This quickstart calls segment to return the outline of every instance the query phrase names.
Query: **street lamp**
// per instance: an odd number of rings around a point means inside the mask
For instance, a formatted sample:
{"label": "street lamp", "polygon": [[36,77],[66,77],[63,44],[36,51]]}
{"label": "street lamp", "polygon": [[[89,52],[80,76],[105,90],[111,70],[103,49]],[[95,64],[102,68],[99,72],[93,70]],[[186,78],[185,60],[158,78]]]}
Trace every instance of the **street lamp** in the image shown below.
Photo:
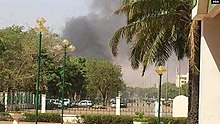
{"label": "street lamp", "polygon": [[61,124],[63,124],[63,118],[64,104],[64,91],[65,79],[65,75],[66,61],[67,50],[70,52],[75,50],[75,47],[69,43],[70,42],[66,39],[64,39],[61,45],[57,45],[56,48],[58,50],[62,50],[63,49],[64,50],[63,63],[63,73],[62,88],[62,107],[61,120]]}
{"label": "street lamp", "polygon": [[159,74],[160,78],[159,87],[159,93],[158,98],[159,96],[158,101],[158,119],[157,124],[160,124],[160,108],[161,104],[160,106],[161,98],[161,86],[162,76],[163,74],[166,70],[164,66],[159,66],[154,70],[158,73],[156,74]]}
{"label": "street lamp", "polygon": [[38,120],[38,109],[39,93],[39,88],[40,74],[40,70],[41,54],[41,49],[42,33],[48,32],[47,31],[47,30],[44,26],[43,24],[47,21],[45,19],[41,17],[42,18],[38,18],[36,21],[38,24],[35,28],[36,31],[39,32],[38,50],[37,63],[37,72],[36,83],[36,87],[35,102],[35,110],[36,108],[35,115],[35,124],[37,124]]}

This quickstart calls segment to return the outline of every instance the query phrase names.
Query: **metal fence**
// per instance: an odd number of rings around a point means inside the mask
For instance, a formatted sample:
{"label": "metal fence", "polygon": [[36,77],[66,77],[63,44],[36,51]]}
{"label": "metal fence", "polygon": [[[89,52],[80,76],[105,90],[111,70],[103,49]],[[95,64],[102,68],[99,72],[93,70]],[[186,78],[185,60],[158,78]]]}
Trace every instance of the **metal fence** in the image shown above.
{"label": "metal fence", "polygon": [[[127,108],[122,108],[120,109],[121,113],[121,115],[135,115],[135,112],[143,112],[145,116],[157,116],[156,112],[155,111],[155,104],[144,101],[137,100],[133,100],[133,102],[127,103]],[[33,94],[29,93],[21,92],[17,92],[15,95],[14,101],[11,101],[11,98],[9,99],[8,100],[8,108],[11,108],[10,106],[13,104],[9,104],[10,103],[14,103],[12,109],[13,108],[17,107],[21,110],[19,111],[28,112],[34,112],[34,98]],[[99,109],[91,107],[89,108],[67,108],[64,110],[64,114],[69,114],[80,115],[85,114],[83,115],[92,114],[104,114],[113,115],[116,113],[116,109],[115,108],[111,108],[111,104],[108,104],[104,109],[98,108]],[[162,116],[172,116],[172,103],[170,106],[162,105],[162,109],[161,110]],[[59,113],[61,113],[61,109],[56,109],[52,110],[46,110],[46,112]],[[38,102],[41,103],[41,101]],[[7,95],[10,96],[12,95]]]}
{"label": "metal fence", "polygon": [[[155,105],[153,103],[149,104],[141,102],[136,102],[138,103],[129,103],[127,104],[127,108],[122,108],[120,109],[121,115],[135,115],[135,112],[143,112],[145,116],[158,116],[156,115],[155,114]],[[116,111],[116,108],[111,108],[111,106],[109,105],[104,108],[86,107],[88,108],[65,108],[64,110],[64,114],[82,115],[95,114],[102,114],[111,115],[115,115]],[[162,116],[172,116],[172,108],[171,106],[167,106],[163,105],[162,108],[161,112]],[[51,113],[61,113],[61,109],[56,109],[52,110],[46,110],[46,112]],[[21,107],[21,110],[25,112],[34,112],[34,109],[30,109],[24,108]],[[40,110],[39,111],[40,113]]]}

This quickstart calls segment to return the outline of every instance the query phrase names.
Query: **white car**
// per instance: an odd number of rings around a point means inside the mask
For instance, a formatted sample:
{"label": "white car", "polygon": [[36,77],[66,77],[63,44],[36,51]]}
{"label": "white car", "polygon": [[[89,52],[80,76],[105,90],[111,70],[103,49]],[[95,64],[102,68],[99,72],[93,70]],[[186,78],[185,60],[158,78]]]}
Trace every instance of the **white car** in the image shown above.
{"label": "white car", "polygon": [[58,99],[53,99],[53,104],[60,106],[61,105],[61,101]]}
{"label": "white car", "polygon": [[75,105],[78,107],[92,107],[93,105],[92,101],[90,100],[82,100]]}
{"label": "white car", "polygon": [[[70,99],[64,99],[64,106],[70,106]],[[62,103],[62,100],[61,101]]]}

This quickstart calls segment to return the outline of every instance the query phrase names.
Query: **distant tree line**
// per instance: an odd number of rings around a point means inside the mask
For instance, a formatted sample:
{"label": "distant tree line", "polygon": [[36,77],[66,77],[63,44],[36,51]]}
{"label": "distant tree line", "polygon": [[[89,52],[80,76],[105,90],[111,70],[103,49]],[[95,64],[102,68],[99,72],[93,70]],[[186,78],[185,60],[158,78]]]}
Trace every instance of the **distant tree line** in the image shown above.
{"label": "distant tree line", "polygon": [[[123,93],[123,97],[130,99],[135,99],[144,100],[148,99],[153,98],[157,99],[158,97],[158,88],[154,87],[147,88],[133,87],[127,87],[125,92],[124,90]],[[174,83],[167,82],[163,84],[162,85],[162,93],[161,91],[162,98],[167,99],[172,99],[179,95],[179,90],[181,90],[181,95],[189,96],[188,95],[188,84],[185,84],[180,87],[181,88],[177,87],[176,86]]]}

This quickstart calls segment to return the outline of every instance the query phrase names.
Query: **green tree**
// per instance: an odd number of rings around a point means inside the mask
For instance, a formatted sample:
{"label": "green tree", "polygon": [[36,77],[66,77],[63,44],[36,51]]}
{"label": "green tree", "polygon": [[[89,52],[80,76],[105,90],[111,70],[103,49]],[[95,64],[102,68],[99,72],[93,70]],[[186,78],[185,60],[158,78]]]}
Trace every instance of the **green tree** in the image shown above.
{"label": "green tree", "polygon": [[[32,29],[25,31],[24,31],[22,26],[11,26],[0,30],[0,69],[1,67],[0,74],[0,90],[2,91],[11,90],[13,95],[14,95],[15,92],[21,91],[30,92],[34,92],[35,88],[36,72],[37,47],[38,37],[37,33],[36,31]],[[43,43],[42,41],[43,46],[42,51],[43,51],[42,58],[46,58],[44,57],[47,56],[47,52],[45,51],[49,51],[52,45],[57,41],[59,37],[58,35],[51,32],[49,32],[43,35]],[[44,87],[43,78],[41,78],[41,84],[40,82],[41,87]],[[42,77],[43,73],[41,73]]]}
{"label": "green tree", "polygon": [[165,98],[167,97],[167,100],[169,98],[173,99],[174,98],[178,95],[178,91],[179,91],[175,84],[173,83],[167,82],[163,84],[162,85],[162,97]]}
{"label": "green tree", "polygon": [[[41,89],[45,92],[47,90],[49,97],[60,97],[61,93],[62,81],[63,68],[62,61],[63,61],[62,56],[62,52],[59,51],[58,53],[54,54],[54,52],[46,54],[43,58],[42,66],[43,78],[43,84]],[[84,89],[85,83],[85,64],[85,59],[83,58],[74,58],[69,55],[68,55],[67,59],[66,70],[66,78],[65,76],[66,81],[64,86],[65,92],[64,96],[73,99],[75,94],[82,95],[83,91],[85,91],[85,87]]]}
{"label": "green tree", "polygon": [[158,96],[158,88],[152,87],[151,88],[147,88],[146,92],[147,90],[146,97],[151,98],[157,98]]}
{"label": "green tree", "polygon": [[81,95],[79,96],[81,97],[85,97],[86,95],[86,88],[85,90],[86,84],[86,76],[85,65],[86,59],[84,58],[75,58],[71,57],[69,62],[67,64],[67,71],[66,69],[67,73],[66,76],[68,83],[67,87],[65,88],[68,92],[67,93],[73,98],[75,94]]}
{"label": "green tree", "polygon": [[[89,59],[91,60],[87,60],[86,65],[87,70],[86,68],[87,85],[87,92],[88,92],[97,96],[101,95],[101,96],[103,100],[103,105],[106,105],[108,98],[114,96],[114,97],[116,96],[118,91],[122,91],[123,88],[125,88],[125,84],[122,79],[122,75],[120,66],[116,65],[114,65],[108,61],[106,60],[101,60]],[[98,91],[100,92],[97,92]]]}
{"label": "green tree", "polygon": [[187,96],[188,98],[188,83],[186,83],[182,85],[181,88],[181,94]]}
{"label": "green tree", "polygon": [[21,61],[20,56],[21,50],[21,46],[20,41],[22,33],[22,27],[21,27],[14,26],[10,27],[0,30],[0,50],[0,64],[1,70],[0,74],[2,79],[1,78],[2,89],[3,91],[9,88],[10,86],[12,89],[13,83],[12,85],[12,80],[14,80],[14,78],[18,77],[18,72],[21,68],[20,67]]}
{"label": "green tree", "polygon": [[29,91],[31,90],[33,86],[30,86],[27,82],[33,77],[31,71],[33,68],[32,60],[29,55],[29,53],[25,52],[24,39],[24,38],[27,34],[27,33],[23,31],[23,27],[17,26],[11,26],[0,30],[0,58],[0,68],[1,66],[0,75],[1,80],[0,82],[2,91],[6,91],[6,90],[10,91],[12,97],[11,99],[11,103],[13,103],[14,99],[14,93],[18,91],[25,91],[24,87],[28,87]]}

